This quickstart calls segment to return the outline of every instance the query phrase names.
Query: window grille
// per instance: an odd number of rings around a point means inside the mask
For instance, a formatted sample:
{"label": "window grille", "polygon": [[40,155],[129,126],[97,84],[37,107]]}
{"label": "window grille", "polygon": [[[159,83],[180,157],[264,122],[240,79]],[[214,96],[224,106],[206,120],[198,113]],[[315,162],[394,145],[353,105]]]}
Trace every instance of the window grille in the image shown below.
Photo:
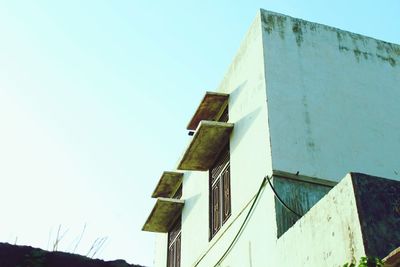
{"label": "window grille", "polygon": [[167,267],[180,267],[181,249],[181,218],[180,216],[177,220],[177,221],[173,227],[168,234],[168,250],[167,263]]}
{"label": "window grille", "polygon": [[229,217],[231,213],[230,171],[229,152],[229,143],[222,151],[214,166],[210,170],[210,235],[210,239],[214,236]]}

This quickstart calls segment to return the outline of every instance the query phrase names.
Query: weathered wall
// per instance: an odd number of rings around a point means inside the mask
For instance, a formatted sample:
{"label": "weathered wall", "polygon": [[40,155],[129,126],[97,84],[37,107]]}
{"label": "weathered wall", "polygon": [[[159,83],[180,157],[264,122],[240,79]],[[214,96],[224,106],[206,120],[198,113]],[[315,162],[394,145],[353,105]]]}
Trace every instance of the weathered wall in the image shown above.
{"label": "weathered wall", "polygon": [[361,231],[351,177],[352,176],[348,175],[323,198],[291,228],[278,239],[276,252],[279,256],[279,266],[313,267],[328,266],[341,266],[347,262],[354,261],[365,255]]}
{"label": "weathered wall", "polygon": [[[217,91],[229,93],[229,122],[236,124],[230,139],[231,157],[231,181],[232,215],[210,242],[209,239],[209,203],[208,172],[185,172],[183,180],[183,196],[185,206],[182,213],[182,239],[181,266],[214,266],[228,247],[243,221],[264,176],[272,174],[272,169],[337,180],[350,170],[361,171],[398,179],[400,171],[395,152],[400,149],[400,125],[399,121],[400,106],[396,102],[400,95],[397,85],[400,84],[399,69],[400,63],[398,46],[324,26],[298,20],[268,12],[261,11],[256,18]],[[304,217],[278,239],[274,196],[269,186],[265,187],[249,222],[232,250],[219,266],[340,266],[345,262],[365,255],[354,196],[350,179],[346,178],[317,203]],[[166,234],[158,236],[155,266],[166,266]]]}
{"label": "weathered wall", "polygon": [[267,86],[268,107],[272,152],[273,168],[280,170],[336,180],[352,170],[400,180],[400,166],[397,153],[400,149],[400,85],[400,46],[330,27],[293,18],[270,12],[262,11],[263,40]]}

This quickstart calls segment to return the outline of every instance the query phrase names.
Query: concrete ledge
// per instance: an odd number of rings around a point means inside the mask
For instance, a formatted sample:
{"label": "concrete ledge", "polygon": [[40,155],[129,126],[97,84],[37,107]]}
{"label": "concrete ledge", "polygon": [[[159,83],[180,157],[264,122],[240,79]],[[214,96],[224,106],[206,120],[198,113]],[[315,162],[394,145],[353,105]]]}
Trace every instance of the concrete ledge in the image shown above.
{"label": "concrete ledge", "polygon": [[385,267],[396,267],[400,266],[400,247],[398,247],[398,248],[394,250],[387,256],[383,259]]}
{"label": "concrete ledge", "polygon": [[166,198],[172,198],[175,193],[179,187],[182,183],[183,177],[183,173],[177,172],[164,171],[152,195],[153,198],[163,197]]}
{"label": "concrete ledge", "polygon": [[192,118],[187,127],[188,130],[194,130],[199,126],[200,121],[205,120],[215,120],[218,116],[223,110],[223,108],[227,105],[229,96],[228,94],[217,93],[213,92],[206,92],[206,94],[202,100],[195,113]]}
{"label": "concrete ledge", "polygon": [[184,170],[205,171],[209,169],[215,161],[221,150],[222,150],[229,140],[229,136],[233,129],[234,124],[230,123],[210,121],[202,121],[198,127],[192,140],[184,154],[178,166],[178,170]]}
{"label": "concrete ledge", "polygon": [[179,216],[181,212],[184,205],[184,200],[164,198],[158,198],[156,203],[147,220],[142,229],[144,231],[152,232],[167,233],[172,225]]}
{"label": "concrete ledge", "polygon": [[279,170],[273,170],[273,176],[276,176],[290,179],[295,180],[311,183],[315,184],[322,185],[330,187],[333,187],[338,183],[325,179],[318,178],[304,175],[291,173]]}

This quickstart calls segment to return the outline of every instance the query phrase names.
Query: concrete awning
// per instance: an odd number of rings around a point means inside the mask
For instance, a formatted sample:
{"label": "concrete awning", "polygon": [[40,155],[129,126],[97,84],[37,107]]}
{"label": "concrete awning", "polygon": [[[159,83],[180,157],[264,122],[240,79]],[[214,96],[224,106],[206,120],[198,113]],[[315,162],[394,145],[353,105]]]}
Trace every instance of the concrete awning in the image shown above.
{"label": "concrete awning", "polygon": [[206,92],[206,94],[201,102],[194,115],[189,123],[187,127],[188,130],[195,130],[198,126],[199,122],[203,120],[209,120],[211,121],[216,119],[220,114],[228,103],[229,94],[218,93],[214,92]]}
{"label": "concrete awning", "polygon": [[172,198],[175,193],[178,189],[182,182],[183,178],[183,173],[177,172],[164,171],[152,195],[153,198],[161,197],[168,198]]}
{"label": "concrete awning", "polygon": [[172,225],[181,213],[182,209],[184,205],[184,201],[179,199],[162,198],[158,198],[156,203],[154,207],[142,229],[144,231],[152,232],[167,233]]}
{"label": "concrete awning", "polygon": [[228,142],[230,134],[233,130],[234,124],[230,123],[210,121],[201,121],[194,135],[192,140],[184,154],[178,166],[178,170],[186,170],[205,171],[209,169],[215,161],[220,152]]}

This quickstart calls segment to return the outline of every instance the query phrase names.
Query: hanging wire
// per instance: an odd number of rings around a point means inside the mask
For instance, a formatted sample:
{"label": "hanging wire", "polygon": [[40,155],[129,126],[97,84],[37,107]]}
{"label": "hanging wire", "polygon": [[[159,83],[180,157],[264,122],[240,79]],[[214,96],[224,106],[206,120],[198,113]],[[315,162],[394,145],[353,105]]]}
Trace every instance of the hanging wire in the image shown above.
{"label": "hanging wire", "polygon": [[299,214],[288,206],[281,198],[275,189],[271,182],[269,177],[267,176],[266,176],[268,180],[268,182],[270,186],[273,191],[275,196],[282,205],[288,210],[294,214],[298,217],[300,218],[303,216]]}
{"label": "hanging wire", "polygon": [[228,254],[237,241],[243,230],[249,218],[262,191],[262,189],[264,186],[268,176],[265,176],[263,180],[256,195],[250,208],[243,222],[234,238],[231,243],[227,249],[221,257],[214,266],[214,267],[219,265],[224,259]]}
{"label": "hanging wire", "polygon": [[243,222],[234,238],[229,246],[221,257],[214,266],[215,267],[219,265],[225,258],[231,250],[237,241],[243,231],[244,228],[254,208],[257,201],[258,200],[266,181],[267,180],[274,194],[274,195],[283,206],[288,210],[300,218],[303,216],[299,214],[288,206],[281,198],[272,184],[269,176],[265,176],[256,195],[252,204]]}

